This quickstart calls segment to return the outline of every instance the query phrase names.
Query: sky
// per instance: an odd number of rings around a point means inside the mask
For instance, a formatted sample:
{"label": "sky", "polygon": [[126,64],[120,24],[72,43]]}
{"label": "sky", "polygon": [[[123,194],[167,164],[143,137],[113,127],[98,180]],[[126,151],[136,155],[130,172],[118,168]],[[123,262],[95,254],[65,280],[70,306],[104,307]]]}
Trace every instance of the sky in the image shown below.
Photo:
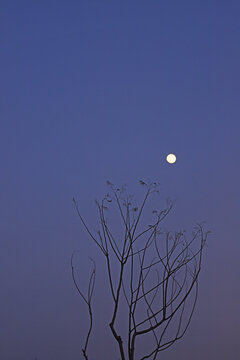
{"label": "sky", "polygon": [[[102,256],[82,228],[72,202],[73,195],[77,200],[82,214],[91,227],[98,221],[94,200],[105,196],[107,179],[119,186],[127,182],[130,193],[139,194],[138,180],[159,181],[162,199],[169,197],[176,201],[170,222],[171,229],[186,228],[191,230],[196,222],[205,221],[207,229],[211,230],[204,257],[197,308],[185,337],[159,357],[164,360],[183,359],[236,359],[239,349],[240,318],[239,313],[240,293],[239,284],[239,194],[240,172],[239,160],[240,30],[240,4],[233,0],[176,1],[106,0],[10,1],[2,0],[0,16],[0,72],[0,146],[1,170],[0,235],[1,239],[0,268],[1,295],[0,300],[0,357],[5,360],[51,360],[80,359],[82,342],[88,322],[86,308],[77,293],[72,282],[70,260],[73,250],[80,251],[79,272],[80,280],[84,285],[89,268],[88,256],[95,258],[97,269],[95,300],[96,323],[89,350],[90,360],[114,360],[119,358],[108,327],[108,314],[107,287]],[[178,161],[173,165],[166,164],[165,158],[168,153],[175,153]]]}

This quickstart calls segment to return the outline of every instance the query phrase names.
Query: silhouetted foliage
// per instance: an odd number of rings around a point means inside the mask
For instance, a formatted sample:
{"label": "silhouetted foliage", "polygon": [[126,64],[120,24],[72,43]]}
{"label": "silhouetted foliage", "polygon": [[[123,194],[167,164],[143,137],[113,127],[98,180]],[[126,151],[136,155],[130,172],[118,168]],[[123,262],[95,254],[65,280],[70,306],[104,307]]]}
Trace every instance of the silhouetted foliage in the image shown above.
{"label": "silhouetted foliage", "polygon": [[[207,238],[208,232],[204,232],[202,224],[196,225],[189,240],[185,231],[172,232],[163,230],[160,226],[173,207],[173,203],[169,200],[163,210],[152,209],[152,223],[143,225],[143,215],[150,196],[158,193],[158,183],[145,183],[141,179],[139,183],[144,187],[144,195],[139,208],[132,204],[133,198],[126,193],[126,186],[115,188],[111,181],[106,181],[110,191],[101,202],[96,201],[100,223],[100,228],[96,235],[90,230],[80,212],[77,202],[73,199],[80,220],[89,235],[98,247],[106,260],[106,275],[108,279],[113,305],[113,311],[111,319],[106,321],[118,346],[121,360],[136,360],[136,353],[137,339],[151,334],[154,341],[150,348],[138,360],[150,359],[155,360],[160,352],[168,348],[183,337],[190,323],[196,303],[198,292],[198,279],[201,268],[203,248]],[[76,281],[72,255],[72,277],[79,294],[87,305],[90,318],[90,323],[82,353],[85,360],[89,360],[88,346],[93,324],[92,297],[94,291],[96,268],[93,260],[93,269],[89,281],[88,294],[84,295]],[[114,235],[106,215],[107,210],[114,210],[110,206],[115,206],[119,215],[119,220],[122,225],[122,237]],[[121,305],[120,298],[123,294],[127,307],[126,316],[128,324],[128,328],[125,334],[119,334],[116,324]],[[118,268],[117,278],[113,277],[113,266]]]}

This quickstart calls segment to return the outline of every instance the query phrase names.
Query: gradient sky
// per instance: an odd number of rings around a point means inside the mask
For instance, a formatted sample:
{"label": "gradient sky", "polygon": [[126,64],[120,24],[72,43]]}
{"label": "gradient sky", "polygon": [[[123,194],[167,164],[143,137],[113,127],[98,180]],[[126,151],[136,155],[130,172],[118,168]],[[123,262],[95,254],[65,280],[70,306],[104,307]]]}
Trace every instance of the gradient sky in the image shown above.
{"label": "gradient sky", "polygon": [[[239,353],[240,316],[239,259],[240,246],[239,227],[239,187],[240,179],[239,150],[240,116],[239,100],[240,92],[240,3],[234,0],[168,1],[65,0],[17,1],[2,0],[1,4],[0,37],[1,56],[0,113],[1,200],[0,205],[1,250],[0,255],[0,357],[4,360],[55,360],[78,359],[87,321],[86,309],[77,294],[71,279],[70,257],[73,250],[80,250],[82,275],[88,271],[88,255],[95,258],[98,270],[95,302],[98,322],[94,329],[90,360],[118,360],[108,329],[101,330],[100,325],[108,309],[100,292],[106,291],[101,256],[81,227],[72,203],[72,196],[77,197],[82,213],[90,224],[94,224],[96,213],[94,199],[105,195],[107,178],[118,185],[129,184],[130,193],[138,192],[138,179],[160,181],[163,198],[169,196],[177,201],[170,221],[173,228],[184,227],[191,229],[196,221],[204,221],[212,232],[206,249],[197,308],[190,327],[183,340],[161,355],[163,360],[188,359],[203,360],[235,360]],[[177,155],[177,164],[170,166],[165,161],[165,156],[172,151]]]}

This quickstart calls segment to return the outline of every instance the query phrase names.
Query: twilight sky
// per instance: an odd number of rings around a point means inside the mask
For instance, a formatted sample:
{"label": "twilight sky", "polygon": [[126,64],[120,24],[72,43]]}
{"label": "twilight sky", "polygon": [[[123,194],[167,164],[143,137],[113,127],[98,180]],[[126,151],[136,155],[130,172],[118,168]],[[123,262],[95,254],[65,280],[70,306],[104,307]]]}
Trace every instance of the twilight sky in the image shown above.
{"label": "twilight sky", "polygon": [[[239,154],[240,112],[239,106],[240,86],[240,3],[234,0],[177,1],[107,0],[11,1],[3,0],[1,4],[0,35],[0,75],[0,144],[1,172],[0,233],[1,241],[0,264],[0,358],[6,360],[57,360],[78,360],[88,318],[84,305],[76,292],[71,279],[70,257],[73,250],[80,250],[80,272],[83,284],[88,270],[88,256],[95,258],[97,266],[97,283],[95,301],[96,322],[89,360],[118,360],[108,328],[101,330],[102,320],[106,317],[108,323],[108,308],[104,296],[107,290],[101,256],[81,227],[71,197],[76,196],[84,216],[93,227],[96,222],[95,198],[101,199],[107,190],[104,182],[108,179],[118,185],[129,184],[130,193],[139,193],[138,179],[149,179],[160,182],[162,199],[169,196],[177,201],[170,221],[171,229],[192,228],[196,222],[205,221],[212,233],[206,248],[197,309],[185,337],[162,355],[163,360],[187,359],[212,360],[236,359],[239,353],[240,316],[239,259],[240,246],[239,227],[239,189],[240,177]],[[177,155],[177,163],[169,166],[165,161],[166,155],[172,152]]]}

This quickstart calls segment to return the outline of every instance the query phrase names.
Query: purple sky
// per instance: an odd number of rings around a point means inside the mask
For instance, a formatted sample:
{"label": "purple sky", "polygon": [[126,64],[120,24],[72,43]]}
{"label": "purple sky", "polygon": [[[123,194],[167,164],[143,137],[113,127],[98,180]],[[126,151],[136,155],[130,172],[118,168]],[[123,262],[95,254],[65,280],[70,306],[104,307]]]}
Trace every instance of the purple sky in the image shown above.
{"label": "purple sky", "polygon": [[[240,3],[232,0],[175,1],[109,0],[11,1],[3,0],[1,4],[0,37],[1,56],[0,107],[1,132],[0,137],[1,177],[0,227],[1,235],[0,270],[0,358],[6,360],[73,360],[78,359],[87,321],[86,308],[77,295],[71,279],[70,257],[73,250],[80,250],[84,275],[88,269],[87,255],[94,257],[98,268],[95,304],[98,321],[94,329],[90,360],[118,360],[116,348],[109,345],[109,329],[101,330],[100,326],[109,306],[104,301],[105,286],[101,256],[81,227],[72,202],[73,195],[77,198],[82,212],[91,225],[95,223],[96,209],[93,199],[104,196],[106,189],[105,182],[108,178],[118,186],[128,182],[131,193],[138,192],[138,179],[160,180],[162,197],[171,197],[177,201],[171,217],[172,228],[184,227],[191,229],[196,221],[205,221],[212,232],[206,249],[197,308],[190,327],[183,340],[161,355],[163,360],[187,359],[212,360],[236,359],[239,353],[240,316],[239,259],[240,246],[239,227],[239,189],[240,177],[239,154],[240,112],[239,105],[240,85]],[[173,151],[178,159],[175,165],[167,165],[164,156]],[[105,349],[110,346],[107,357]]]}

